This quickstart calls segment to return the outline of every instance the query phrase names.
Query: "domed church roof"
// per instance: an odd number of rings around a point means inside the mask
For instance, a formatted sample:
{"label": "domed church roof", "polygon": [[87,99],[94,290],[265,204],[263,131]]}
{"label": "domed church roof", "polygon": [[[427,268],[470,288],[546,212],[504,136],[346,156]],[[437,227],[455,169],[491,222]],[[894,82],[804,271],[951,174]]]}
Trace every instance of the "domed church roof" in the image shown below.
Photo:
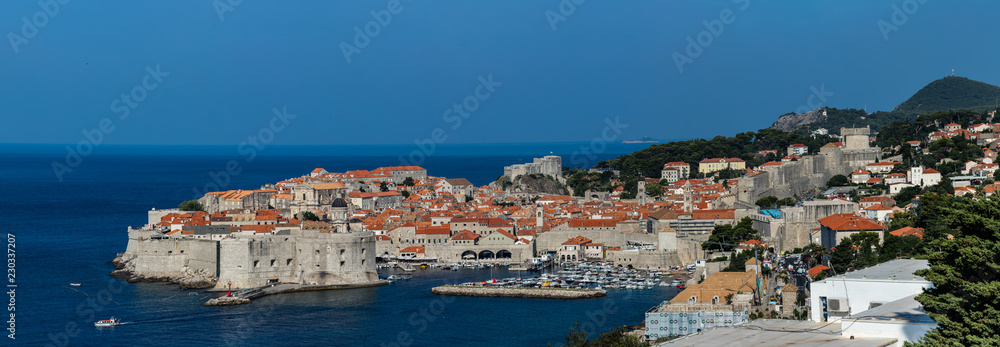
{"label": "domed church roof", "polygon": [[336,198],[332,203],[332,207],[340,207],[344,208],[348,207],[347,202],[345,199],[341,198]]}

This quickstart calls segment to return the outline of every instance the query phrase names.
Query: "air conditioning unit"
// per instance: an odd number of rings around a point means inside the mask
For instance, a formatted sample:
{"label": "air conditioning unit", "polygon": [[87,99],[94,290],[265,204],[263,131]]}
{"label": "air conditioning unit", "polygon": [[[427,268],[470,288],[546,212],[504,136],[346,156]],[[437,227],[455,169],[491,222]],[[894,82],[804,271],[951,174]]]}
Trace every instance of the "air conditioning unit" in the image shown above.
{"label": "air conditioning unit", "polygon": [[827,307],[829,311],[834,312],[849,312],[848,304],[846,299],[828,299]]}

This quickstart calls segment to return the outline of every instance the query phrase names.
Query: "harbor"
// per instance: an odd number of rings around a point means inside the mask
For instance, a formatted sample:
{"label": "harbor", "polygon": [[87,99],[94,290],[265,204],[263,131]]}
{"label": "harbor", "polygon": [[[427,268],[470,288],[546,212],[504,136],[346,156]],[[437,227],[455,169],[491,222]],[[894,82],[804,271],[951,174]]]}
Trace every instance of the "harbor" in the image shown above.
{"label": "harbor", "polygon": [[432,288],[432,293],[438,295],[467,296],[490,297],[538,298],[565,299],[580,299],[602,297],[607,296],[607,291],[600,289],[578,289],[556,288],[519,288],[503,287],[481,286],[471,286],[463,285],[455,286],[447,285]]}

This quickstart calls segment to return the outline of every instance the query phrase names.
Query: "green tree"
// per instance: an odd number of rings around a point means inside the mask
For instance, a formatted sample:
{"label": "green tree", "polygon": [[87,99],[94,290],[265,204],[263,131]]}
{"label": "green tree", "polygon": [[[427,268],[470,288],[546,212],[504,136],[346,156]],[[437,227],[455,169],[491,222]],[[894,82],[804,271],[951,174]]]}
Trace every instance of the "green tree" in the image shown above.
{"label": "green tree", "polygon": [[774,207],[777,203],[778,202],[778,198],[774,196],[767,196],[756,200],[755,205],[762,209],[766,209]]}
{"label": "green tree", "polygon": [[188,200],[180,203],[179,208],[181,211],[204,211],[203,205],[199,201],[195,200]]}
{"label": "green tree", "polygon": [[753,239],[760,239],[759,233],[752,228],[752,219],[749,217],[744,217],[735,225],[723,224],[715,226],[708,240],[702,244],[702,249],[721,249],[725,251],[732,251],[738,243]]}
{"label": "green tree", "polygon": [[385,181],[381,181],[383,182],[380,182],[380,191],[383,192],[387,192],[389,189],[388,185]]}
{"label": "green tree", "polygon": [[309,211],[303,211],[301,215],[302,219],[308,221],[319,221],[319,218],[313,212]]}
{"label": "green tree", "polygon": [[917,186],[912,187],[907,187],[902,189],[896,194],[894,198],[898,206],[904,206],[912,200],[913,198],[922,193],[922,189]]}
{"label": "green tree", "polygon": [[412,177],[406,177],[402,183],[405,186],[413,186],[415,185],[414,181]]}
{"label": "green tree", "polygon": [[[921,341],[922,345],[933,346],[998,345],[997,334],[1000,328],[1000,244],[1000,199],[996,196],[976,199],[943,197],[932,194],[929,202],[936,205],[926,207],[941,212],[936,216],[938,225],[945,228],[947,234],[925,233],[925,239],[935,251],[930,254],[930,269],[917,270],[916,274],[932,282],[935,286],[916,297],[930,317],[937,322],[939,328],[931,330]],[[925,212],[925,202],[922,198],[920,212]]]}
{"label": "green tree", "polygon": [[401,194],[405,200],[407,198],[412,194],[409,191],[405,190],[403,190],[402,192],[401,190]]}
{"label": "green tree", "polygon": [[574,327],[570,329],[569,333],[565,338],[566,343],[563,345],[569,347],[642,347],[650,345],[635,335],[629,334],[628,330],[624,327],[618,327],[612,330],[604,332],[592,341],[589,340],[586,331],[580,329],[578,323],[574,323]]}
{"label": "green tree", "polygon": [[661,185],[657,183],[649,183],[647,184],[646,185],[646,189],[647,195],[651,196],[656,197],[662,196],[664,193],[664,191]]}
{"label": "green tree", "polygon": [[868,267],[878,263],[877,247],[880,246],[878,233],[874,232],[859,232],[850,236],[854,245],[858,247],[855,260],[852,264],[851,269],[859,269]]}
{"label": "green tree", "polygon": [[887,230],[884,234],[884,241],[878,252],[879,262],[884,262],[898,258],[908,258],[920,253],[923,248],[923,241],[920,237],[913,235],[903,236],[903,237],[891,235]]}
{"label": "green tree", "polygon": [[849,269],[854,261],[855,255],[854,243],[851,237],[844,237],[841,241],[835,248],[832,253],[830,259],[830,267],[838,274],[843,274]]}
{"label": "green tree", "polygon": [[838,174],[839,175],[835,175],[828,180],[827,185],[828,187],[841,186],[845,186],[849,184],[850,182],[848,178],[844,175]]}

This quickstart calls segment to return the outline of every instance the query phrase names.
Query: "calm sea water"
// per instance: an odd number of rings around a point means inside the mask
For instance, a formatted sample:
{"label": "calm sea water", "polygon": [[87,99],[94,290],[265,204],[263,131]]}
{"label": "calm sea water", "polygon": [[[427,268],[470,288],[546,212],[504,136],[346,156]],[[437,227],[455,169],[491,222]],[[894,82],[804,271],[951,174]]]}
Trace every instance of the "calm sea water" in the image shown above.
{"label": "calm sea water", "polygon": [[[501,346],[536,346],[560,342],[574,322],[594,331],[607,330],[619,325],[640,323],[645,310],[676,294],[676,289],[661,287],[646,291],[612,291],[607,298],[572,301],[531,299],[438,297],[429,293],[432,286],[491,278],[490,270],[445,271],[430,269],[416,272],[413,279],[377,288],[299,293],[260,298],[249,305],[230,307],[208,307],[200,305],[212,295],[157,283],[128,284],[109,277],[112,257],[126,248],[126,227],[144,224],[149,208],[167,208],[197,196],[195,190],[214,182],[209,173],[224,171],[229,160],[240,164],[241,173],[230,177],[223,189],[256,188],[262,184],[301,175],[316,167],[339,171],[400,164],[398,156],[412,152],[412,146],[334,147],[271,147],[251,161],[231,147],[99,147],[59,181],[51,168],[53,161],[63,161],[66,153],[62,146],[36,145],[0,145],[0,229],[14,236],[16,280],[15,298],[16,340],[4,339],[5,344],[48,345],[285,345],[430,346],[486,344]],[[469,178],[474,184],[486,184],[502,174],[502,166],[524,162],[550,152],[569,157],[583,144],[516,144],[496,146],[473,145],[441,147],[421,163],[431,175]],[[607,159],[649,146],[614,144],[592,161]],[[95,330],[91,322],[111,316],[122,318],[128,324],[112,329]],[[517,276],[497,269],[495,277]],[[81,282],[81,287],[68,287],[69,282]]]}

